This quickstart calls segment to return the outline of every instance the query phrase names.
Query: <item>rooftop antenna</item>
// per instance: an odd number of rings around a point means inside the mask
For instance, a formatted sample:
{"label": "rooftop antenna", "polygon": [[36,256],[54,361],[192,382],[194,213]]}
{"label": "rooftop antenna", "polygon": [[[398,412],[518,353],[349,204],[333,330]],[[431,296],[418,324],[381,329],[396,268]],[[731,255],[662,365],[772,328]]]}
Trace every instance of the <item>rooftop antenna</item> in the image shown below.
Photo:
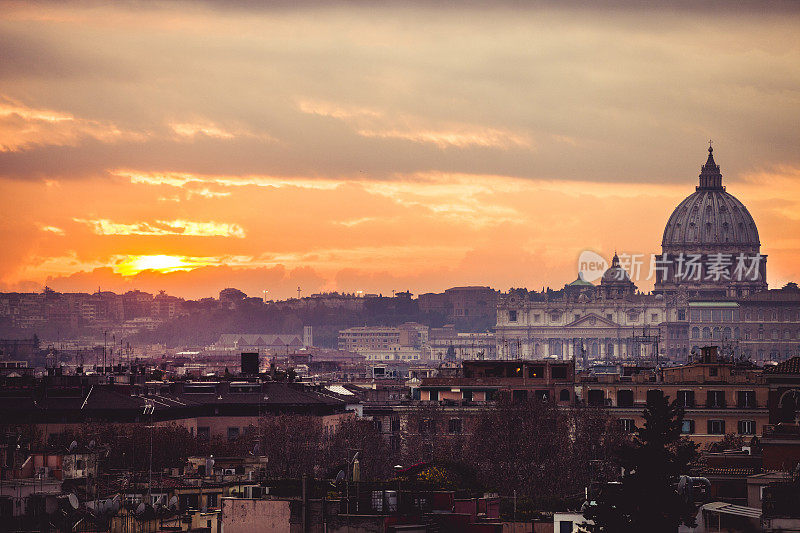
{"label": "rooftop antenna", "polygon": [[143,415],[150,415],[150,441],[149,460],[148,483],[148,501],[151,497],[152,483],[152,469],[153,447],[153,433],[154,427],[153,423],[154,405],[151,403],[145,403],[143,410]]}
{"label": "rooftop antenna", "polygon": [[298,299],[302,298],[301,297],[301,287],[299,286],[297,287]]}

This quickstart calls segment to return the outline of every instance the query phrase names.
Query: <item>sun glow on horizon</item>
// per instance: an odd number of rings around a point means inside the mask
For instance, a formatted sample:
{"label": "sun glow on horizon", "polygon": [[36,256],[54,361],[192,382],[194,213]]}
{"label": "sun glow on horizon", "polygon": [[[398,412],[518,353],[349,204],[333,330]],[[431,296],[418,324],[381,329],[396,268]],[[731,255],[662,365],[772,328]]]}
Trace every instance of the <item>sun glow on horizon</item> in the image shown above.
{"label": "sun glow on horizon", "polygon": [[140,255],[138,256],[129,256],[125,259],[114,266],[115,272],[124,276],[133,276],[143,271],[150,270],[165,273],[180,271],[189,271],[199,267],[211,265],[213,263],[183,256],[159,255]]}

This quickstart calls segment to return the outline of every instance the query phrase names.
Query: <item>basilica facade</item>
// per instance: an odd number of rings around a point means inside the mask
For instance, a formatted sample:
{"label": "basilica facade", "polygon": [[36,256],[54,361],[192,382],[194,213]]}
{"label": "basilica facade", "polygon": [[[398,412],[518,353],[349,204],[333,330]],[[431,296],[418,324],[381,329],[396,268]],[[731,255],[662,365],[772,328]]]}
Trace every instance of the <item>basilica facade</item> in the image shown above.
{"label": "basilica facade", "polygon": [[709,146],[707,162],[702,166],[696,190],[677,206],[667,221],[662,240],[662,253],[652,261],[656,281],[653,292],[643,293],[639,291],[616,254],[598,284],[585,281],[582,276],[558,290],[530,291],[515,288],[500,296],[495,333],[497,358],[550,358],[575,360],[579,368],[595,361],[649,363],[687,361],[704,346],[717,345],[728,357],[745,358],[758,362],[777,361],[800,354],[800,290],[793,282],[778,290],[769,290],[767,285],[766,256],[762,255],[757,227],[747,208],[723,187],[722,175]]}

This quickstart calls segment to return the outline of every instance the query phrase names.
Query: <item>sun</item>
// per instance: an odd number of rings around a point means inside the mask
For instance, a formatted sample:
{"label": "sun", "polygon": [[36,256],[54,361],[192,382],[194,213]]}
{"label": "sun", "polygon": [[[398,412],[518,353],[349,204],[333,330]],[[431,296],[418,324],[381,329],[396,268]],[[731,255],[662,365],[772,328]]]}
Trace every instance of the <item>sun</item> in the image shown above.
{"label": "sun", "polygon": [[179,271],[187,271],[209,264],[205,262],[183,256],[161,255],[141,255],[137,256],[129,256],[115,265],[114,270],[118,273],[124,276],[133,276],[145,270],[152,270],[164,273]]}

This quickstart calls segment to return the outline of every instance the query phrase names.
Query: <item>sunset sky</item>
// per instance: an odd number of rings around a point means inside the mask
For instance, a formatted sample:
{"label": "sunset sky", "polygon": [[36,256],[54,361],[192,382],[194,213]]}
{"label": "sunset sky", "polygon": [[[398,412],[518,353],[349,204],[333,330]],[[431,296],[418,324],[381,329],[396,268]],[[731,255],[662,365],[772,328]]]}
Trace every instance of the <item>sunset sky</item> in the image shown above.
{"label": "sunset sky", "polygon": [[422,293],[460,285],[489,285],[496,288],[560,286],[576,277],[578,254],[587,249],[605,254],[659,252],[663,227],[674,206],[694,190],[710,138],[728,190],[748,207],[759,228],[763,252],[769,255],[769,283],[773,288],[800,277],[800,4],[666,2],[631,9],[621,2],[469,2],[352,2],[332,7],[326,2],[220,2],[0,3],[0,290],[122,291],[136,288],[196,298],[235,286],[254,296],[281,298],[325,290]]}

